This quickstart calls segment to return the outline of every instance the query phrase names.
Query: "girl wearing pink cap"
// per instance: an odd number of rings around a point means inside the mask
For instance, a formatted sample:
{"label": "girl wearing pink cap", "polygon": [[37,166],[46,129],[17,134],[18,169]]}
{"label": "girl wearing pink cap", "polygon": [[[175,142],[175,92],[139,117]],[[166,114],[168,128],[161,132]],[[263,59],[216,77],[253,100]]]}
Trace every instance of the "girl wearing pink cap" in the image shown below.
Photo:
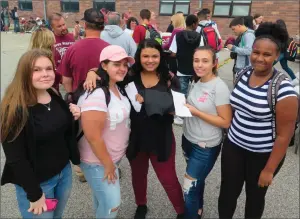
{"label": "girl wearing pink cap", "polygon": [[130,129],[130,115],[131,107],[129,101],[125,95],[124,88],[121,83],[125,77],[128,71],[128,63],[133,64],[135,59],[128,56],[124,49],[118,46],[111,45],[103,49],[100,58],[100,65],[97,73],[102,79],[91,92],[80,90],[74,93],[79,93],[78,105],[81,109],[80,130],[81,136],[78,142],[81,160],[80,166],[88,183],[92,189],[96,214],[96,218],[116,218],[121,201],[119,177],[117,168],[120,161],[125,154],[128,144]]}

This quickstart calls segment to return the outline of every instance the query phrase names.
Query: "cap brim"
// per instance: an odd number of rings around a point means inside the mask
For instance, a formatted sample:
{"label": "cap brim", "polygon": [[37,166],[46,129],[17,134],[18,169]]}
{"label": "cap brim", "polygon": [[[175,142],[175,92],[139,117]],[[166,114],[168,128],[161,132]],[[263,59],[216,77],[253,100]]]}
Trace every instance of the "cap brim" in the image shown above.
{"label": "cap brim", "polygon": [[124,59],[128,59],[127,60],[132,66],[135,62],[135,59],[133,57],[129,56],[119,56],[119,57],[108,59],[111,61],[119,61]]}

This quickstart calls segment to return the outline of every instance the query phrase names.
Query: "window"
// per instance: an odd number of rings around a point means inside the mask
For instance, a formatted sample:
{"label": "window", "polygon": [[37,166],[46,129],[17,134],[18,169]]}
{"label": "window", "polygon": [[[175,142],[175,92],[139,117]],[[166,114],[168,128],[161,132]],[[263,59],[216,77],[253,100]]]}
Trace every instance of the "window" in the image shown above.
{"label": "window", "polygon": [[32,0],[19,0],[19,9],[21,10],[28,11],[32,11]]}
{"label": "window", "polygon": [[64,12],[79,12],[79,0],[61,0],[61,10]]}
{"label": "window", "polygon": [[94,0],[93,5],[94,8],[98,10],[101,10],[103,8],[107,9],[109,11],[115,11],[115,0]]}
{"label": "window", "polygon": [[1,8],[5,8],[9,6],[8,3],[8,1],[1,1],[1,6],[0,4]]}
{"label": "window", "polygon": [[246,16],[250,15],[252,1],[250,0],[215,0],[214,3],[213,12],[213,16],[218,17],[231,17],[242,16]]}
{"label": "window", "polygon": [[177,11],[181,11],[185,14],[183,15],[188,15],[190,11],[190,0],[160,0],[160,7],[159,14],[162,15],[167,15],[167,16],[175,14]]}

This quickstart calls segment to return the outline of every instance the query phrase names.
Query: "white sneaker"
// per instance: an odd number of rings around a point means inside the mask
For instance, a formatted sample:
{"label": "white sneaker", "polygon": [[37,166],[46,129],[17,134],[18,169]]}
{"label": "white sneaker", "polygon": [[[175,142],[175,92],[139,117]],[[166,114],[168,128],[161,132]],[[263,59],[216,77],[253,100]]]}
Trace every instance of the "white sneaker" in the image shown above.
{"label": "white sneaker", "polygon": [[295,79],[291,81],[291,83],[294,87],[298,85],[299,85],[299,80],[300,79],[296,78]]}
{"label": "white sneaker", "polygon": [[174,124],[179,125],[183,125],[183,119],[179,118],[181,117],[176,116],[174,120]]}

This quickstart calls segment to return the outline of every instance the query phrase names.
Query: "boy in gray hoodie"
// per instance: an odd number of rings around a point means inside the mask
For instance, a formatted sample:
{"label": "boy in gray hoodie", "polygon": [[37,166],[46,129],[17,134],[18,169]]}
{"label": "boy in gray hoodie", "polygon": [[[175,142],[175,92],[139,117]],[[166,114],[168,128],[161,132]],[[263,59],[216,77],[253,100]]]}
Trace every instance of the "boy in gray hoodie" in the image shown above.
{"label": "boy in gray hoodie", "polygon": [[237,53],[237,57],[235,65],[234,72],[235,74],[242,69],[246,67],[251,65],[250,60],[250,55],[252,51],[252,47],[255,39],[254,31],[252,30],[247,28],[244,24],[244,18],[242,17],[237,17],[232,20],[229,26],[236,35],[241,37],[240,43],[237,46],[230,44],[227,45],[227,48],[233,52]]}
{"label": "boy in gray hoodie", "polygon": [[101,34],[100,38],[108,43],[112,45],[116,45],[120,46],[125,49],[126,52],[129,56],[134,57],[136,52],[137,47],[136,44],[131,36],[125,33],[121,27],[122,23],[121,20],[121,16],[116,12],[111,12],[108,16],[108,20],[107,24]]}

